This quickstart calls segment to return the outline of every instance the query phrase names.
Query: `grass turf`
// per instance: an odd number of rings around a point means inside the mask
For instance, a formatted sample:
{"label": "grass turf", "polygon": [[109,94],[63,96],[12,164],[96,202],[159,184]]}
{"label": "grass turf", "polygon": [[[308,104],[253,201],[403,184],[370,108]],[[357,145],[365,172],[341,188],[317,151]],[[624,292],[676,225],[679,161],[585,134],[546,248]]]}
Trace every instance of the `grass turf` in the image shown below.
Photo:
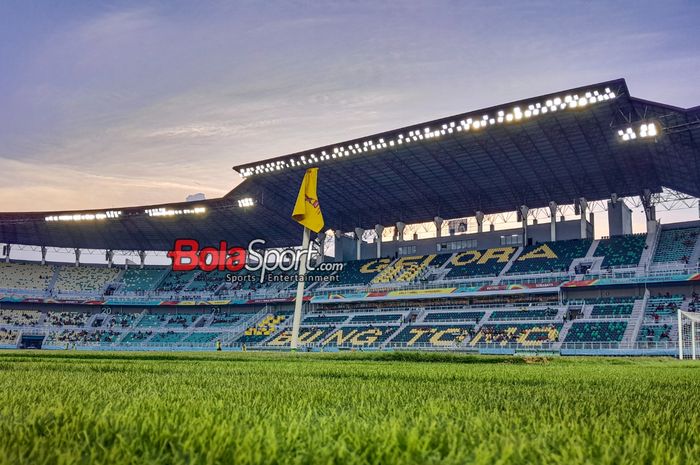
{"label": "grass turf", "polygon": [[547,463],[574,464],[693,463],[700,455],[700,369],[695,364],[661,359],[531,359],[404,353],[294,354],[243,353],[171,354],[54,352],[6,352],[0,352],[0,464],[158,463],[163,464],[314,464]]}

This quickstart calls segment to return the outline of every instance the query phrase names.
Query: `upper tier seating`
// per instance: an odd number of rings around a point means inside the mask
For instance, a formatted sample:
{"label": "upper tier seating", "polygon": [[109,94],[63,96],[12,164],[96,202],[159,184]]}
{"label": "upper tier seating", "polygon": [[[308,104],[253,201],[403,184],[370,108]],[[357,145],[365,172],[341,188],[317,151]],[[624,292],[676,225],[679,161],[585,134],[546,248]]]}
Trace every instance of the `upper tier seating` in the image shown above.
{"label": "upper tier seating", "polygon": [[391,340],[390,344],[405,345],[409,347],[413,346],[448,347],[457,345],[470,338],[474,331],[474,325],[469,324],[449,325],[432,325],[424,324],[411,325],[407,326]]}
{"label": "upper tier seating", "polygon": [[207,291],[211,292],[216,290],[218,288],[225,282],[228,271],[223,271],[216,270],[209,272],[205,272],[199,273],[191,283],[187,286],[187,290],[198,291]]}
{"label": "upper tier seating", "polygon": [[605,256],[601,266],[603,268],[625,266],[634,266],[638,265],[646,243],[646,234],[614,236],[601,240],[594,253],[596,257]]}
{"label": "upper tier seating", "polygon": [[527,246],[513,263],[507,274],[511,275],[525,273],[567,272],[574,258],[584,258],[591,245],[592,241],[588,239],[574,239],[561,241],[549,242]]}
{"label": "upper tier seating", "polygon": [[129,292],[143,292],[152,291],[156,286],[166,271],[164,268],[146,268],[142,269],[134,268],[130,268],[125,271],[122,277],[123,286],[122,290]]}
{"label": "upper tier seating", "polygon": [[0,325],[25,326],[34,326],[38,325],[43,314],[39,311],[31,310],[12,310],[2,309],[0,312]]}
{"label": "upper tier seating", "polygon": [[431,312],[426,314],[423,321],[426,322],[473,322],[476,324],[482,319],[486,312],[466,311],[445,311],[443,312]]}
{"label": "upper tier seating", "polygon": [[511,344],[516,344],[528,347],[539,347],[546,343],[550,343],[557,342],[562,326],[561,324],[529,323],[522,323],[518,324],[493,324],[483,325],[477,333],[471,340],[470,345],[474,346],[480,343],[497,344],[504,346]]}
{"label": "upper tier seating", "polygon": [[595,305],[592,310],[591,317],[597,318],[606,317],[628,317],[631,315],[633,308],[633,304],[609,304],[605,305]]}
{"label": "upper tier seating", "polygon": [[693,253],[700,231],[700,227],[689,227],[691,228],[668,229],[661,229],[659,240],[653,259],[654,263],[687,262],[690,257]]}
{"label": "upper tier seating", "polygon": [[413,256],[404,256],[399,258],[386,268],[373,279],[372,283],[405,282],[411,282],[416,281],[427,268],[428,266],[439,267],[450,257],[450,254]]}
{"label": "upper tier seating", "polygon": [[75,326],[82,327],[86,324],[91,315],[90,313],[82,312],[49,312],[47,315],[47,322],[52,326]]}
{"label": "upper tier seating", "polygon": [[627,326],[627,322],[621,321],[604,321],[602,322],[573,322],[571,327],[568,332],[566,337],[565,342],[620,342],[624,335]]}
{"label": "upper tier seating", "polygon": [[43,291],[47,290],[54,273],[54,267],[50,265],[45,265],[22,263],[10,263],[0,262],[0,289],[11,289],[24,290]]}
{"label": "upper tier seating", "polygon": [[514,247],[501,247],[482,250],[471,250],[458,253],[451,257],[447,266],[450,270],[445,277],[451,279],[487,276],[497,276],[508,262],[517,249]]}
{"label": "upper tier seating", "polygon": [[377,345],[385,341],[397,330],[398,326],[373,326],[344,326],[339,328],[323,340],[322,345],[327,346],[340,346],[363,347]]}
{"label": "upper tier seating", "polygon": [[392,260],[388,258],[380,258],[382,259],[358,260],[345,262],[343,269],[337,273],[338,281],[332,284],[336,286],[357,285],[367,284],[373,279],[385,268],[390,264]]}
{"label": "upper tier seating", "polygon": [[95,292],[103,290],[107,284],[116,278],[119,270],[113,268],[86,266],[62,266],[57,268],[58,276],[53,289],[60,293],[69,292]]}
{"label": "upper tier seating", "polygon": [[557,308],[546,308],[544,309],[537,309],[529,310],[531,309],[514,310],[494,311],[490,317],[490,321],[524,320],[550,320],[555,318],[558,312]]}
{"label": "upper tier seating", "polygon": [[156,290],[162,292],[178,292],[185,288],[192,279],[197,275],[198,271],[175,271],[171,270],[159,284]]}

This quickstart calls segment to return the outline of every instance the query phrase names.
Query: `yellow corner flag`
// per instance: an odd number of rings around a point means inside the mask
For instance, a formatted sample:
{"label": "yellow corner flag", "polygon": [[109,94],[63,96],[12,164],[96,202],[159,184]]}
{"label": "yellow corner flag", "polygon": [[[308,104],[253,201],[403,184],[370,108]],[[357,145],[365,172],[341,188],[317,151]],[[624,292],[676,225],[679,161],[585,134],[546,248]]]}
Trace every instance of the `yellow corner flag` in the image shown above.
{"label": "yellow corner flag", "polygon": [[317,182],[318,168],[310,168],[306,171],[292,214],[292,218],[299,223],[309,229],[317,233],[324,227],[324,221],[317,195]]}

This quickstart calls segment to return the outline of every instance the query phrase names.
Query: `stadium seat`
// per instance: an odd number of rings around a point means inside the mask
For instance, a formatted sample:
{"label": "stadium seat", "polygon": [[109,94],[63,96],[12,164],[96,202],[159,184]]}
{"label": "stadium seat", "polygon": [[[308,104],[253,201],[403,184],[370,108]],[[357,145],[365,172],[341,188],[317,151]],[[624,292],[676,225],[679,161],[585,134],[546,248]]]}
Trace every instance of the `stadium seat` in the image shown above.
{"label": "stadium seat", "polygon": [[431,325],[423,323],[421,324],[411,325],[407,326],[391,340],[390,345],[413,347],[450,347],[455,346],[470,338],[474,330],[474,325],[467,324],[455,325],[444,324],[440,325]]}
{"label": "stadium seat", "polygon": [[491,313],[490,321],[502,321],[525,320],[551,320],[555,318],[559,310],[555,308],[546,308],[544,309],[537,309],[529,310],[531,309],[509,310],[498,310]]}
{"label": "stadium seat", "polygon": [[478,344],[495,344],[503,346],[511,344],[516,344],[525,347],[540,347],[544,344],[557,342],[562,326],[561,324],[521,323],[519,324],[493,324],[483,325],[471,340],[470,345],[475,346]]}
{"label": "stadium seat", "polygon": [[170,331],[166,331],[168,332],[163,332],[155,333],[148,343],[165,343],[167,344],[179,342],[186,334],[178,332]]}
{"label": "stadium seat", "polygon": [[123,284],[121,291],[140,293],[154,290],[157,285],[163,277],[166,271],[166,268],[146,268],[142,269],[134,268],[130,268],[124,271],[121,281]]}
{"label": "stadium seat", "polygon": [[591,312],[591,317],[595,318],[610,317],[628,317],[631,315],[633,308],[633,304],[607,304],[603,305],[595,305]]}
{"label": "stadium seat", "polygon": [[472,322],[476,324],[485,316],[485,312],[469,311],[462,312],[460,311],[445,311],[443,312],[430,312],[425,315],[423,322],[427,323],[432,322]]}
{"label": "stadium seat", "polygon": [[375,314],[360,315],[356,315],[351,318],[350,323],[360,323],[364,324],[375,323],[394,323],[399,322],[402,317],[402,314],[393,314],[373,313]]}
{"label": "stadium seat", "polygon": [[430,266],[435,267],[441,266],[450,256],[449,254],[430,254],[432,255],[414,256],[404,256],[399,258],[379,273],[371,282],[375,283],[404,282],[413,282],[419,279],[424,271]]}
{"label": "stadium seat", "polygon": [[[299,333],[299,345],[319,344],[327,336],[333,332],[335,328],[331,326],[312,326],[308,327],[301,327]],[[291,343],[291,329],[285,329],[277,335],[272,338],[267,344],[268,346],[279,347],[289,346]]]}
{"label": "stadium seat", "polygon": [[636,266],[638,265],[646,243],[646,234],[636,234],[630,235],[614,236],[600,241],[598,246],[595,251],[595,256],[604,256],[601,268],[628,266]]}
{"label": "stadium seat", "polygon": [[54,267],[50,265],[44,265],[25,263],[10,263],[0,262],[0,289],[15,290],[46,291],[48,288],[54,274]]}
{"label": "stadium seat", "polygon": [[471,250],[455,254],[450,259],[447,266],[450,270],[445,277],[451,279],[467,278],[489,276],[497,276],[508,262],[517,249],[514,247],[501,247],[484,250]]}
{"label": "stadium seat", "polygon": [[565,342],[620,342],[624,335],[627,326],[627,322],[621,321],[605,321],[603,322],[573,322],[566,336]]}
{"label": "stadium seat", "polygon": [[674,327],[670,324],[665,324],[661,325],[643,325],[640,329],[637,338],[638,341],[643,342],[672,342],[671,333]]}
{"label": "stadium seat", "polygon": [[398,326],[344,326],[339,328],[323,340],[321,344],[325,346],[364,347],[377,346],[384,342],[398,329]]}
{"label": "stadium seat", "polygon": [[332,284],[335,286],[366,285],[371,281],[385,268],[391,263],[391,259],[387,258],[380,259],[360,260],[345,262],[342,270],[337,273],[338,281]]}
{"label": "stadium seat", "polygon": [[506,274],[510,275],[532,273],[561,272],[567,272],[574,259],[584,257],[591,246],[592,241],[588,239],[574,239],[559,241],[542,243],[525,247],[523,251],[518,258],[516,258],[511,267]]}
{"label": "stadium seat", "polygon": [[52,326],[73,326],[84,327],[91,315],[90,313],[82,312],[49,312],[47,315],[47,323]]}
{"label": "stadium seat", "polygon": [[0,312],[0,325],[17,326],[37,326],[42,318],[42,314],[40,311],[32,310],[8,310],[2,309]]}
{"label": "stadium seat", "polygon": [[314,325],[335,324],[344,323],[348,319],[349,315],[307,315],[302,319],[302,324],[310,325]]}
{"label": "stadium seat", "polygon": [[700,231],[700,227],[691,227],[689,228],[667,229],[662,229],[654,256],[653,261],[655,263],[687,262],[693,253],[697,242]]}
{"label": "stadium seat", "polygon": [[6,345],[7,344],[15,344],[19,335],[19,331],[2,327],[0,327],[0,344]]}
{"label": "stadium seat", "polygon": [[57,267],[57,278],[54,286],[54,290],[59,293],[84,292],[98,292],[103,291],[107,284],[115,280],[119,271],[113,268],[89,266],[72,266],[66,265]]}

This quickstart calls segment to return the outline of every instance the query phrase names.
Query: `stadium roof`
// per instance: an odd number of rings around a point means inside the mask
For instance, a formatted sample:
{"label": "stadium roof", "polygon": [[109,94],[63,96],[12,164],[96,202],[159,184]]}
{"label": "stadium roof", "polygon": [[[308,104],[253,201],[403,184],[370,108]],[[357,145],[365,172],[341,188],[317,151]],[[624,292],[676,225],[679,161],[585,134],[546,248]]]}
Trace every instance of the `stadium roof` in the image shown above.
{"label": "stadium roof", "polygon": [[289,217],[305,168],[319,166],[319,197],[327,228],[350,232],[356,227],[373,228],[375,224],[415,223],[430,221],[436,216],[449,218],[511,211],[524,204],[531,208],[546,207],[550,201],[568,205],[580,196],[592,201],[605,199],[615,192],[619,197],[639,195],[646,189],[659,193],[663,187],[700,197],[700,107],[684,109],[631,97],[623,78],[559,92],[435,120],[311,150],[235,167],[246,179],[223,198],[199,202],[122,208],[98,211],[35,213],[0,213],[0,242],[34,245],[124,250],[168,250],[176,238],[194,238],[207,245],[224,240],[240,245],[257,238],[266,239],[268,246],[288,246],[300,242],[300,226]]}

